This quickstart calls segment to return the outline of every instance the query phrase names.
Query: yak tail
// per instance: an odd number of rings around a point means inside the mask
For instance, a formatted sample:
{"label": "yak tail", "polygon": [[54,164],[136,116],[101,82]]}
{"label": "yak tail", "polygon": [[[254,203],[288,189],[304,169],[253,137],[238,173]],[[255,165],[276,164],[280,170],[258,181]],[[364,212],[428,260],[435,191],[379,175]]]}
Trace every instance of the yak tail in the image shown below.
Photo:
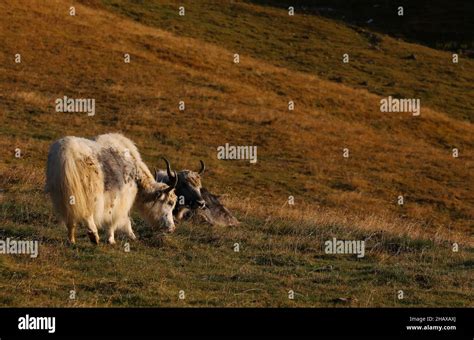
{"label": "yak tail", "polygon": [[46,181],[46,190],[50,195],[55,209],[65,223],[77,222],[86,219],[91,216],[94,212],[95,201],[98,188],[98,168],[91,155],[89,147],[76,138],[66,137],[52,144],[48,155]]}

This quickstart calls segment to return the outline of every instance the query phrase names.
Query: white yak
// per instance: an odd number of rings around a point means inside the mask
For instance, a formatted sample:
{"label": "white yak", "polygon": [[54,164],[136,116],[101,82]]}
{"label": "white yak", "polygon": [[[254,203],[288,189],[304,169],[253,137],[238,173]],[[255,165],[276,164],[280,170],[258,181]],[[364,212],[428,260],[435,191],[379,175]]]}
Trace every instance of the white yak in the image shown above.
{"label": "white yak", "polygon": [[162,226],[169,232],[173,232],[175,228],[172,212],[177,200],[174,190],[177,181],[169,185],[157,182],[143,161],[136,147],[132,141],[120,134],[104,134],[91,139],[69,136],[59,139],[51,145],[48,156],[46,176],[46,191],[50,194],[53,204],[62,224],[67,225],[69,242],[75,244],[75,231],[77,224],[84,223],[87,227],[89,237],[93,243],[99,244],[98,229],[103,228],[107,230],[108,243],[115,244],[114,234],[117,229],[123,229],[132,240],[136,238],[133,232],[129,215],[131,209],[134,204],[145,221],[153,227]]}

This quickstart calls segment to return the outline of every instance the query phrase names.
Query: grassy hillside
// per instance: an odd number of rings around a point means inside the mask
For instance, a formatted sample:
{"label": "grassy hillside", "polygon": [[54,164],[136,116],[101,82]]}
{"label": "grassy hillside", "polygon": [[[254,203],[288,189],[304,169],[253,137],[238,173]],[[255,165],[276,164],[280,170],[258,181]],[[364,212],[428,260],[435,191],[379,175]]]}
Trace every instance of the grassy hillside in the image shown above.
{"label": "grassy hillside", "polygon": [[[357,306],[467,306],[472,300],[473,233],[473,177],[472,99],[469,89],[474,70],[471,59],[452,65],[450,54],[384,37],[372,47],[372,33],[358,32],[332,20],[311,16],[289,18],[283,10],[239,2],[218,6],[216,1],[186,2],[186,19],[177,16],[177,3],[164,2],[86,1],[76,6],[77,16],[68,16],[69,5],[59,1],[5,1],[0,6],[3,17],[0,26],[4,38],[0,51],[0,102],[0,236],[42,240],[39,259],[0,255],[0,304],[5,305],[119,305],[318,306],[346,304]],[[65,244],[66,232],[58,227],[47,198],[42,193],[47,148],[52,141],[64,135],[90,136],[119,130],[136,142],[148,166],[162,166],[159,156],[167,155],[176,168],[194,168],[202,158],[210,167],[204,181],[215,192],[226,195],[226,202],[243,224],[234,228],[213,228],[189,224],[180,225],[176,234],[160,238],[135,215],[134,225],[141,240],[132,244],[132,252],[124,253],[122,245],[92,247],[82,234],[75,248]],[[407,113],[382,114],[379,109],[380,96],[422,97],[422,113],[419,118]],[[323,242],[330,238],[367,240],[367,257],[324,255]],[[215,148],[226,143],[258,146],[258,162],[254,166],[245,161],[218,161]],[[96,115],[56,113],[53,100],[65,96],[96,99]],[[68,301],[69,290],[77,287],[78,300]],[[351,54],[350,64],[341,63],[341,55],[346,52]],[[296,197],[294,208],[285,204],[289,195]],[[460,243],[460,252],[451,252],[452,241]],[[233,64],[233,53],[240,53],[241,64]],[[451,157],[453,147],[460,148],[460,158]],[[404,289],[407,298],[398,301],[396,293]],[[22,54],[22,64],[14,64],[14,54]],[[397,205],[397,196],[405,195],[405,206]],[[124,52],[131,54],[131,64],[123,63]],[[287,111],[288,100],[295,101],[295,111]],[[187,293],[184,302],[177,299],[181,288]],[[177,110],[180,99],[186,102],[186,111]],[[349,159],[342,158],[343,147],[351,150]],[[287,299],[290,288],[297,293],[294,301]],[[16,147],[22,150],[22,158],[13,157]],[[241,244],[241,252],[233,252],[234,243]],[[338,301],[339,297],[352,298],[349,303]],[[414,52],[417,60],[403,59]]]}
{"label": "grassy hillside", "polygon": [[[7,222],[1,236],[41,240],[40,256],[35,260],[23,257],[9,259],[1,258],[0,305],[7,306],[224,306],[230,307],[253,306],[354,306],[468,306],[472,300],[472,249],[463,249],[454,256],[448,244],[394,235],[393,227],[375,217],[351,222],[351,228],[347,227],[347,217],[323,212],[311,215],[309,208],[305,219],[300,215],[272,209],[263,210],[261,215],[255,214],[255,208],[241,204],[232,205],[243,222],[241,227],[229,229],[215,228],[186,224],[180,225],[177,234],[161,239],[151,232],[136,218],[136,230],[141,238],[132,244],[129,253],[124,252],[125,239],[113,247],[108,245],[92,246],[83,233],[75,247],[68,246],[65,241],[65,232],[53,224],[40,194],[35,194],[28,203],[2,207],[2,213],[16,222]],[[344,239],[367,239],[368,246],[366,258],[358,259],[353,255],[324,255],[322,242],[333,237]],[[76,300],[69,300],[70,290],[76,290]],[[296,292],[294,300],[287,299],[289,290]],[[404,300],[397,299],[398,290],[404,290]],[[367,226],[382,228],[378,231],[366,231]],[[237,241],[241,251],[235,252],[233,246]],[[185,294],[184,301],[178,298],[181,289]]]}
{"label": "grassy hillside", "polygon": [[[320,17],[301,13],[291,18],[286,10],[257,6],[241,1],[228,2],[211,0],[193,1],[175,1],[153,0],[142,2],[132,2],[125,0],[87,0],[88,3],[93,3],[124,15],[136,21],[172,32],[180,36],[192,37],[225,47],[230,52],[251,56],[294,71],[300,71],[317,76],[322,79],[339,82],[380,95],[390,95],[408,98],[422,98],[424,105],[437,109],[455,117],[472,121],[474,117],[472,110],[474,103],[474,96],[466,96],[466,92],[474,90],[472,82],[474,75],[473,60],[463,60],[455,66],[452,62],[452,53],[438,51],[417,45],[405,43],[389,37],[360,28],[351,27]],[[347,52],[350,56],[350,63],[342,66],[342,56]],[[178,8],[181,4],[185,6],[186,14],[183,18],[178,15]],[[407,25],[400,22],[401,29],[405,29]],[[418,60],[409,59],[414,53]],[[461,17],[460,26],[464,22]]]}

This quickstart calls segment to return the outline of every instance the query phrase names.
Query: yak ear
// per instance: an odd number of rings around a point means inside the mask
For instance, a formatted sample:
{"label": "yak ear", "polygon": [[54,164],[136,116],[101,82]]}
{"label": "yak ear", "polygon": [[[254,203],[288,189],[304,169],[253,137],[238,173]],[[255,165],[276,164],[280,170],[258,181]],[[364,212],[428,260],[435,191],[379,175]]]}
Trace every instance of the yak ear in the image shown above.
{"label": "yak ear", "polygon": [[154,175],[155,181],[158,181],[158,171],[155,167],[154,169]]}

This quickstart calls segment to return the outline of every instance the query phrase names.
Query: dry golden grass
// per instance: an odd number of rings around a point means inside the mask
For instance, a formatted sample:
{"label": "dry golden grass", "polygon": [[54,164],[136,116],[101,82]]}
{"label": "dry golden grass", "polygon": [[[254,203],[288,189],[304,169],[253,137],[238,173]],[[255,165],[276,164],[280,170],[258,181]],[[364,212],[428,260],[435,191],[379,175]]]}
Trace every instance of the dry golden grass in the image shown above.
{"label": "dry golden grass", "polygon": [[415,222],[396,216],[396,214],[382,215],[379,213],[368,214],[364,212],[357,213],[352,210],[346,210],[334,208],[315,208],[314,206],[305,204],[295,207],[289,206],[286,202],[282,205],[262,205],[256,200],[248,197],[246,200],[225,198],[224,203],[232,209],[239,211],[245,216],[249,215],[259,219],[272,221],[279,220],[283,220],[296,225],[305,224],[314,224],[323,228],[335,226],[349,226],[355,234],[360,233],[372,234],[383,233],[392,237],[405,237],[413,239],[426,240],[431,240],[437,243],[448,243],[458,242],[463,245],[473,247],[472,239],[464,239],[462,232],[450,230],[439,226],[436,230],[426,232],[423,227]]}

